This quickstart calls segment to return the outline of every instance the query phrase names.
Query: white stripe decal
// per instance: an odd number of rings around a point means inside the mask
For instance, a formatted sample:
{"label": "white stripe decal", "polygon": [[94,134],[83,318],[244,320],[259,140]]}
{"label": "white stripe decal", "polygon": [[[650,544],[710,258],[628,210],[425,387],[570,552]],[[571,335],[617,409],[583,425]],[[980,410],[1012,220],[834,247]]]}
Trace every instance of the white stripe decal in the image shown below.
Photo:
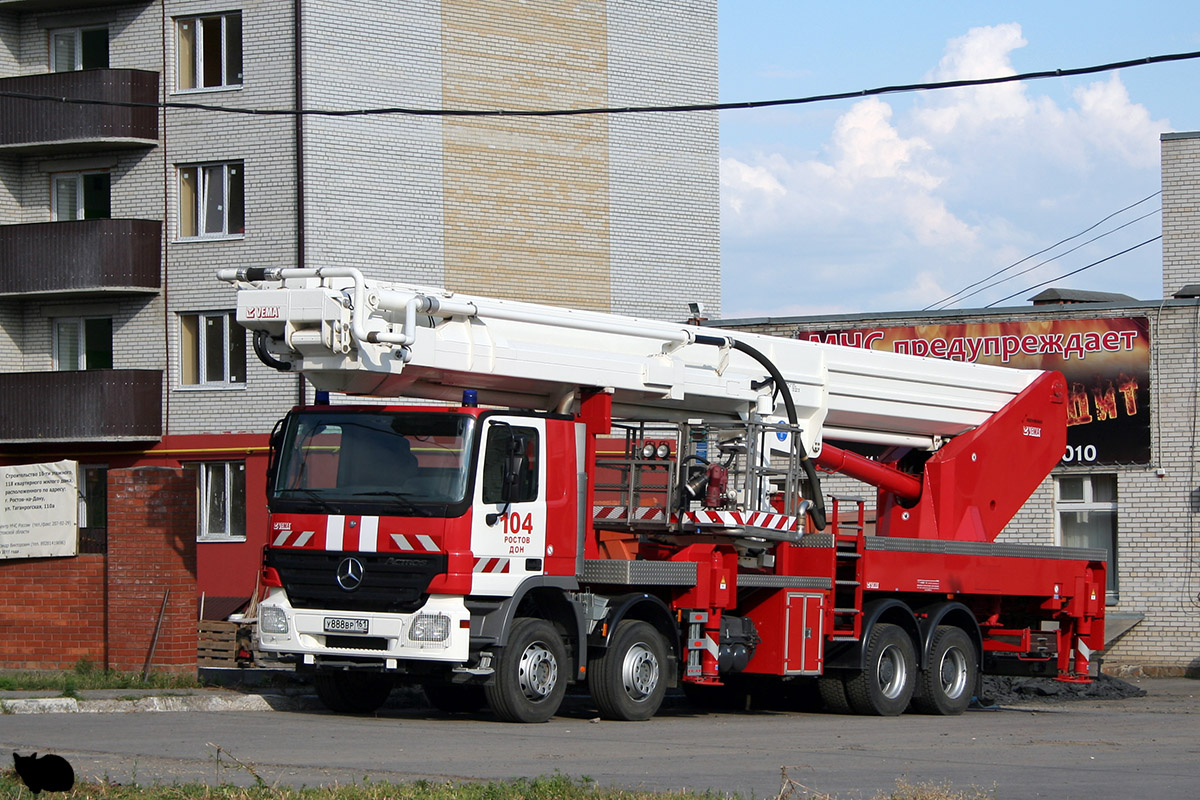
{"label": "white stripe decal", "polygon": [[719,648],[716,641],[711,634],[704,639],[705,645],[705,649],[714,659],[719,658]]}
{"label": "white stripe decal", "polygon": [[378,548],[378,532],[379,518],[376,516],[365,516],[361,518],[361,523],[359,537],[359,551],[364,552],[376,552]]}
{"label": "white stripe decal", "polygon": [[295,547],[304,547],[311,539],[315,535],[315,531],[304,531],[299,537],[294,544]]}
{"label": "white stripe decal", "polygon": [[279,547],[283,545],[283,544],[291,534],[291,530],[285,530],[280,533],[275,539],[271,545],[275,547]]}
{"label": "white stripe decal", "polygon": [[430,536],[426,535],[417,535],[418,542],[429,552],[435,552],[437,548],[436,544]]}
{"label": "white stripe decal", "polygon": [[391,537],[399,549],[404,550],[411,550],[413,549],[405,536],[401,534],[392,534]]}
{"label": "white stripe decal", "polygon": [[345,517],[341,515],[330,515],[327,519],[326,539],[325,550],[343,550],[343,542]]}

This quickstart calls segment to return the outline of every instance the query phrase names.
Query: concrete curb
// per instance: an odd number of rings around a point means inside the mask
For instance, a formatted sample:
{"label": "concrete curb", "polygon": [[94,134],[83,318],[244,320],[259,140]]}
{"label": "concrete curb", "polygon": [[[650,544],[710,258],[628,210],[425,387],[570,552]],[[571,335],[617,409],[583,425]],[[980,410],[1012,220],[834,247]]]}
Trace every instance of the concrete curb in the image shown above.
{"label": "concrete curb", "polygon": [[198,695],[169,695],[114,699],[80,699],[64,697],[44,698],[22,698],[0,699],[0,714],[105,713],[167,712],[194,711],[212,712],[227,711],[245,711],[302,710],[316,707],[315,698],[251,694],[202,694]]}

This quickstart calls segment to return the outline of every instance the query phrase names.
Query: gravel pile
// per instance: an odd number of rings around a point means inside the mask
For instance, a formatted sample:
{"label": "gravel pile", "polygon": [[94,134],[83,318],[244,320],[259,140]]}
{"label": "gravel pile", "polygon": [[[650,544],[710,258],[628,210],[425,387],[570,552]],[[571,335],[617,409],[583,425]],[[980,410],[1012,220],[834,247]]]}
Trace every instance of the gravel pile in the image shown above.
{"label": "gravel pile", "polygon": [[1055,702],[1077,700],[1095,700],[1122,699],[1146,696],[1146,691],[1118,678],[1101,673],[1090,683],[1071,683],[1057,681],[1051,678],[1033,677],[983,676],[983,692],[979,702],[984,706],[1003,705],[1032,702]]}

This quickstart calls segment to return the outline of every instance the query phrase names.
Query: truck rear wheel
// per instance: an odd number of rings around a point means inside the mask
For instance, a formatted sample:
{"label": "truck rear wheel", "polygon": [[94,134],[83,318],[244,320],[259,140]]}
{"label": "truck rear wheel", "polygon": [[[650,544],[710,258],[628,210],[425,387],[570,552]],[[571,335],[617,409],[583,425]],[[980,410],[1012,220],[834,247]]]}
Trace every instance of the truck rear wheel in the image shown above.
{"label": "truck rear wheel", "polygon": [[943,715],[961,715],[969,706],[977,679],[976,651],[970,638],[962,629],[952,626],[938,626],[930,642],[928,666],[920,675],[919,691],[913,700],[914,708],[923,713]]}
{"label": "truck rear wheel", "polygon": [[493,682],[485,686],[486,699],[491,710],[504,721],[531,723],[548,721],[558,710],[564,697],[568,675],[568,665],[565,647],[558,632],[548,621],[532,618],[519,618],[514,622],[507,644],[503,649],[496,664]]}
{"label": "truck rear wheel", "polygon": [[314,676],[314,685],[319,699],[326,708],[337,713],[352,713],[361,714],[374,712],[386,702],[394,684],[392,676],[378,673],[345,673],[319,673]]}
{"label": "truck rear wheel", "polygon": [[632,721],[646,720],[653,716],[661,705],[665,693],[667,657],[666,646],[660,633],[649,623],[633,620],[624,620],[615,627],[608,649],[591,661],[588,671],[591,694],[599,709],[602,717],[613,720]]}
{"label": "truck rear wheel", "polygon": [[915,690],[916,666],[915,650],[911,639],[903,629],[894,624],[880,623],[873,627],[868,637],[865,656],[865,668],[845,681],[847,699],[854,712],[861,715],[892,716],[904,713]]}

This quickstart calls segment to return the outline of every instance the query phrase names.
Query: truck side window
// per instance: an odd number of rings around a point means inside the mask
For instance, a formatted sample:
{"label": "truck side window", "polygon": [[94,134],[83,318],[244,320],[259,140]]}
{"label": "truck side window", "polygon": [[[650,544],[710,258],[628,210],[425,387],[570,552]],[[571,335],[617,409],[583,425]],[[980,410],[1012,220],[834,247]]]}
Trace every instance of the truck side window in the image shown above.
{"label": "truck side window", "polygon": [[488,430],[483,478],[483,503],[504,503],[503,492],[504,461],[510,450],[510,438],[515,437],[524,444],[524,455],[521,460],[516,492],[508,500],[513,503],[528,502],[536,499],[538,494],[538,429],[505,425],[491,425]]}

